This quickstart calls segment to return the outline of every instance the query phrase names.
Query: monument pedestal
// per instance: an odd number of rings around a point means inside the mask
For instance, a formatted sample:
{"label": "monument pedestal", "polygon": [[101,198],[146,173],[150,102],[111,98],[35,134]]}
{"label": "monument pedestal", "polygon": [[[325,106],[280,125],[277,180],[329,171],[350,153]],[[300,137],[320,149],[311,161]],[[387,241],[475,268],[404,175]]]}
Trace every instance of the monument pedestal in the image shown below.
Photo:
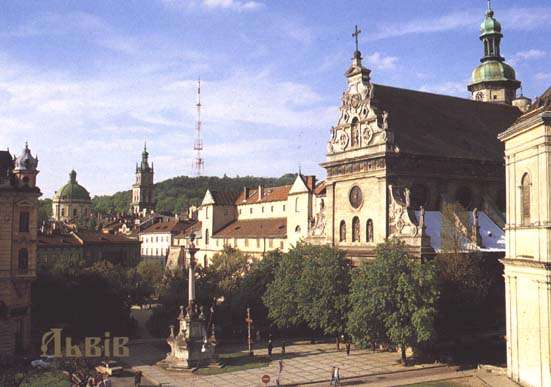
{"label": "monument pedestal", "polygon": [[183,306],[179,318],[179,332],[175,337],[174,332],[174,327],[171,325],[171,333],[167,341],[171,348],[165,359],[159,362],[158,365],[167,369],[190,370],[202,366],[207,366],[217,360],[215,352],[216,344],[214,336],[208,337],[205,320],[202,313],[199,317],[189,312],[184,316]]}

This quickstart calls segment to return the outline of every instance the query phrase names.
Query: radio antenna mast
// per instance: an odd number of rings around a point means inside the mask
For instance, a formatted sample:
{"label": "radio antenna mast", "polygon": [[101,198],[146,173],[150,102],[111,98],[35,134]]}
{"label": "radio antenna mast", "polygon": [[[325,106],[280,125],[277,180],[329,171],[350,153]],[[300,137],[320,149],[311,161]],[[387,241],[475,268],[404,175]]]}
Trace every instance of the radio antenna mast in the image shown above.
{"label": "radio antenna mast", "polygon": [[196,135],[193,148],[195,152],[195,158],[192,165],[192,174],[195,176],[201,176],[204,172],[204,160],[202,157],[203,146],[203,142],[201,134],[202,129],[201,112],[201,83],[199,78],[198,82],[197,95],[197,102],[196,106],[197,110]]}

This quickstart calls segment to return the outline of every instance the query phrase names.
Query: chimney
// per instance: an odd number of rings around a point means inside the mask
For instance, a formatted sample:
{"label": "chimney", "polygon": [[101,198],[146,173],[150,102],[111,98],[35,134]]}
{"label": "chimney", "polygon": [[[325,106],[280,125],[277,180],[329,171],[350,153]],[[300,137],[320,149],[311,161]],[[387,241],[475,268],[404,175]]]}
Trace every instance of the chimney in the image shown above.
{"label": "chimney", "polygon": [[261,201],[262,200],[263,192],[262,187],[260,184],[258,187],[258,201]]}
{"label": "chimney", "polygon": [[249,188],[245,186],[244,189],[244,197],[243,201],[246,201],[248,199],[249,193]]}

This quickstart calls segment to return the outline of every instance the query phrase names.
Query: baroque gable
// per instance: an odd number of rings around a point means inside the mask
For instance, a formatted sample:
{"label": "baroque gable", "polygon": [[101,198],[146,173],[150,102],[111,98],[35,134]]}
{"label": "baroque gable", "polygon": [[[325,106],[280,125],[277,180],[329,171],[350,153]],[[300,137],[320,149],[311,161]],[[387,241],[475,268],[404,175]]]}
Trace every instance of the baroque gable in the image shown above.
{"label": "baroque gable", "polygon": [[[379,108],[376,102],[376,90],[369,77],[370,71],[362,66],[360,53],[356,52],[353,60],[353,64],[346,73],[348,84],[347,90],[343,94],[341,98],[340,115],[336,126],[331,128],[331,137],[327,145],[327,157],[345,152],[383,145],[386,151],[399,151],[394,142],[394,136],[389,127],[389,113]],[[373,153],[381,152],[378,148]]]}

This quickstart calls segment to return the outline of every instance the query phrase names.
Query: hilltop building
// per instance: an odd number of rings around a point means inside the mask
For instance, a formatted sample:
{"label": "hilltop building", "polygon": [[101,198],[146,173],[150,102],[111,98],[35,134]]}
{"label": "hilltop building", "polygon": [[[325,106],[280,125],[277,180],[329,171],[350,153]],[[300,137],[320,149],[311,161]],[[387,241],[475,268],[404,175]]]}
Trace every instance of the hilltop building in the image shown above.
{"label": "hilltop building", "polygon": [[78,183],[76,178],[77,174],[75,170],[72,170],[69,175],[70,179],[65,185],[55,192],[52,201],[52,216],[55,221],[60,221],[70,223],[76,223],[80,220],[83,220],[89,218],[91,214],[91,200],[89,192],[82,186]]}
{"label": "hilltop building", "polygon": [[29,349],[31,342],[31,284],[36,275],[37,229],[38,198],[41,194],[36,182],[38,159],[32,155],[27,143],[20,156],[13,158],[8,151],[0,151],[0,218],[2,219],[0,227],[0,355],[9,355],[18,354]]}
{"label": "hilltop building", "polygon": [[551,386],[551,289],[550,285],[551,271],[551,209],[548,205],[551,201],[551,151],[546,143],[551,135],[551,87],[531,105],[529,110],[498,137],[505,143],[505,152],[507,183],[506,257],[503,261],[505,273],[507,360],[508,376],[522,385],[539,386]]}
{"label": "hilltop building", "polygon": [[136,163],[135,178],[135,182],[132,186],[132,194],[131,209],[132,213],[139,215],[143,215],[147,212],[154,211],[154,172],[153,163],[149,167],[148,158],[149,154],[147,150],[145,143],[140,164]]}

